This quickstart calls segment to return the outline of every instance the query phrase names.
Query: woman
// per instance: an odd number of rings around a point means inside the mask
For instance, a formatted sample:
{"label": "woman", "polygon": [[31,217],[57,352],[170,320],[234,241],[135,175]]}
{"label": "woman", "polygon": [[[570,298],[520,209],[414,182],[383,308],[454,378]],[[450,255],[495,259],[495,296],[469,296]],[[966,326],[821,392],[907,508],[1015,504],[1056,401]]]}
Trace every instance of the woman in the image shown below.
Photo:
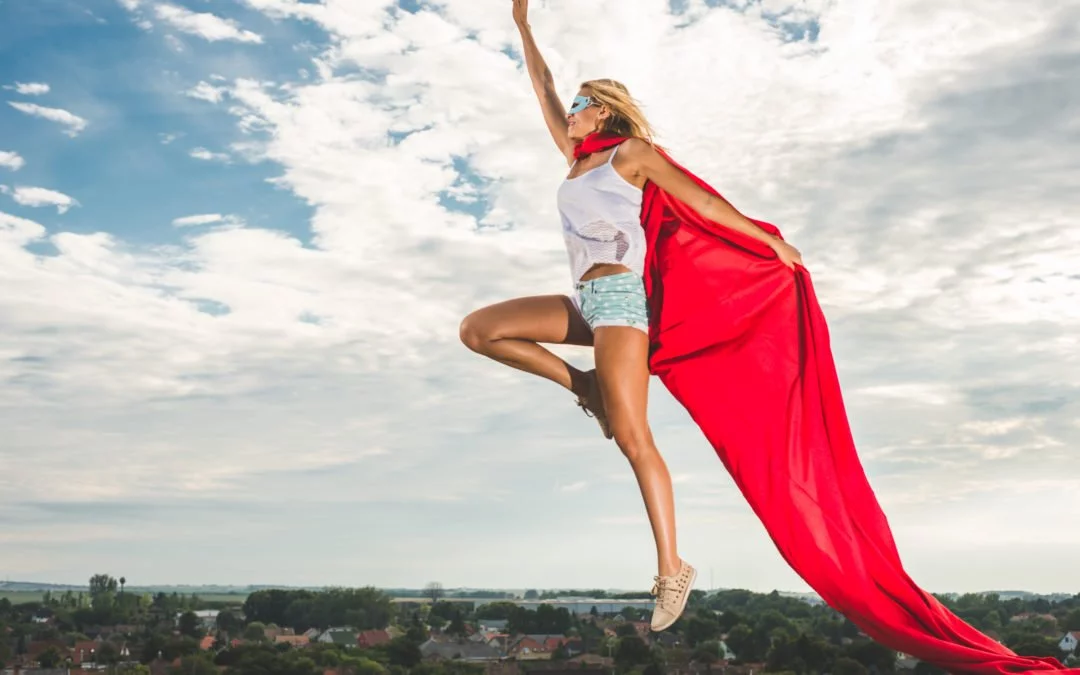
{"label": "woman", "polygon": [[[576,395],[578,406],[595,416],[606,438],[613,438],[630,463],[639,485],[656,543],[658,567],[652,591],[657,598],[651,622],[653,631],[663,630],[679,619],[697,572],[677,553],[672,482],[666,465],[655,445],[647,420],[649,333],[648,305],[643,280],[647,243],[640,219],[644,186],[650,182],[698,211],[703,217],[755,238],[775,251],[776,257],[790,268],[802,263],[798,250],[759,227],[723,200],[700,186],[653,148],[650,125],[623,85],[610,80],[585,81],[568,112],[562,105],[550,73],[537,48],[528,23],[528,0],[513,0],[513,15],[523,41],[526,64],[551,137],[571,168],[557,195],[575,290],[573,296],[539,296],[511,300],[480,309],[463,319],[460,338],[469,348],[502,363],[550,379]],[[559,343],[594,347],[595,370],[581,372],[537,343]],[[574,155],[583,140],[598,133],[628,138],[621,144],[578,160]]]}
{"label": "woman", "polygon": [[[586,82],[565,114],[527,25],[527,0],[514,0],[514,15],[524,42],[527,65],[549,129],[571,169],[557,196],[576,289],[573,297],[551,296],[513,300],[471,313],[462,324],[462,338],[472,349],[513,367],[546,377],[573,392],[627,456],[638,479],[655,536],[659,561],[653,629],[668,627],[680,616],[696,573],[677,554],[670,478],[650,435],[645,409],[648,375],[656,375],[703,432],[786,562],[828,603],[878,642],[951,672],[990,675],[1053,672],[1079,673],[1052,657],[1020,656],[959,618],[906,574],[887,520],[863,470],[848,423],[825,322],[807,269],[773,224],[743,217],[709,186],[651,144],[649,126],[622,86],[608,80]],[[593,345],[596,371],[579,372],[538,345],[542,342]]]}

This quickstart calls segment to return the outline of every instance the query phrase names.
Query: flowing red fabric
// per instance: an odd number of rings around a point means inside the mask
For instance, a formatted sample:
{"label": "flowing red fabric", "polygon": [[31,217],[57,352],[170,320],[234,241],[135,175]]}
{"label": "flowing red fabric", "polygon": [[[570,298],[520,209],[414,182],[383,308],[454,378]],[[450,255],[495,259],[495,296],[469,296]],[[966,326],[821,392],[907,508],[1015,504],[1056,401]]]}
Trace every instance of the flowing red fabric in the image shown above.
{"label": "flowing red fabric", "polygon": [[[828,330],[806,267],[787,268],[768,245],[709,220],[649,181],[644,190],[641,220],[648,240],[645,281],[651,315],[649,367],[700,427],[788,564],[829,604],[879,643],[952,672],[985,674],[1061,671],[1080,674],[1051,657],[1021,657],[963,621],[911,580],[903,568],[888,522],[867,479],[853,443],[830,346]],[[627,140],[619,136],[591,135],[574,152],[581,158]],[[713,195],[721,195],[657,148],[672,164]],[[777,237],[781,232],[770,222],[752,221]]]}

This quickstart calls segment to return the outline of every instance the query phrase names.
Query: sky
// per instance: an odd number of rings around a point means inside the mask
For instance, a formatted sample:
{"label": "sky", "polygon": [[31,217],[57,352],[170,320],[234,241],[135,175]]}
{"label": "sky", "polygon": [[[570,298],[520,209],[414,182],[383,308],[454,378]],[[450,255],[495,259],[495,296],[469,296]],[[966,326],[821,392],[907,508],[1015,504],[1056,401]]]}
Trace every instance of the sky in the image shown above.
{"label": "sky", "polygon": [[[548,135],[523,65],[508,0],[0,0],[0,579],[83,584],[94,572],[125,576],[129,584],[243,584],[648,589],[656,572],[655,550],[638,489],[625,458],[561,388],[471,353],[458,341],[459,320],[473,309],[511,297],[568,292],[571,282],[554,199],[567,167]],[[931,592],[1006,590],[1078,593],[1080,498],[1080,96],[1080,0],[946,0],[533,0],[530,23],[562,96],[570,99],[585,78],[615,77],[641,102],[667,151],[751,216],[775,223],[802,253],[825,313],[855,441],[912,579]],[[699,569],[698,588],[809,591],[781,558],[690,417],[653,378],[649,420],[675,482],[680,554]],[[562,346],[555,351],[582,368],[592,363],[588,349]]]}

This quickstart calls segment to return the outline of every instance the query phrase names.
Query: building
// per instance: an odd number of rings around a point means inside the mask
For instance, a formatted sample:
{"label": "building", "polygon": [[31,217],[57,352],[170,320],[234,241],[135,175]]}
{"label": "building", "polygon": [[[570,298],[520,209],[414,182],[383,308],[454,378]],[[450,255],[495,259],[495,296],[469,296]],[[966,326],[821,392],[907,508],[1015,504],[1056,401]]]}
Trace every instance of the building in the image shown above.
{"label": "building", "polygon": [[1068,653],[1073,653],[1080,644],[1080,631],[1073,631],[1065,634],[1059,642],[1059,646],[1062,651]]}
{"label": "building", "polygon": [[458,660],[468,662],[492,662],[500,660],[502,657],[500,653],[488,644],[469,641],[458,641],[440,642],[430,638],[419,647],[424,660]]}

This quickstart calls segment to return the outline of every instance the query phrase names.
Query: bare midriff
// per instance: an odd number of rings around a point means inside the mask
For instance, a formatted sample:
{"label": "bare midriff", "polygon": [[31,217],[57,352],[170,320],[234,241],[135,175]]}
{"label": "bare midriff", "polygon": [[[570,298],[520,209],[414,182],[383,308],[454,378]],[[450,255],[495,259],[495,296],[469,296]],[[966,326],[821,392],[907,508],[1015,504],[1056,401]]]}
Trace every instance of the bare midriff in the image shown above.
{"label": "bare midriff", "polygon": [[581,277],[581,281],[587,281],[605,276],[633,271],[628,267],[622,264],[610,263],[599,263],[594,265]]}

